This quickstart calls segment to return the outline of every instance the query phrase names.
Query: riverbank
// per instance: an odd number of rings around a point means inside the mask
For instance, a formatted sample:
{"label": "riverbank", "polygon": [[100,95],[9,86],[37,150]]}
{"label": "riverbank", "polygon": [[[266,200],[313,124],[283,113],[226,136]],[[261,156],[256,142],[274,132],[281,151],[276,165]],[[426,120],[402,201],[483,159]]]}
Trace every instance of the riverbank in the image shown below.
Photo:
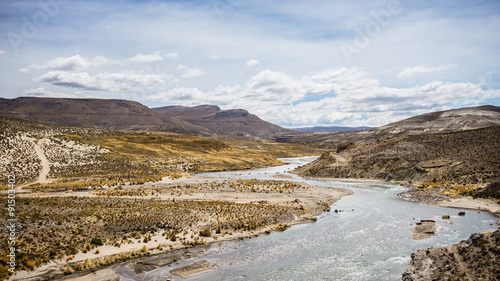
{"label": "riverbank", "polygon": [[454,195],[453,197],[439,193],[439,189],[435,188],[411,188],[411,189],[398,195],[401,199],[414,202],[418,202],[431,205],[449,208],[454,208],[488,212],[500,218],[500,204],[497,204],[494,200],[479,198],[474,199],[473,197],[468,196]]}
{"label": "riverbank", "polygon": [[360,178],[345,178],[325,177],[318,177],[306,176],[302,176],[303,179],[310,180],[315,180],[334,181],[341,182],[360,183],[374,183],[387,184],[388,182],[381,180],[372,179]]}
{"label": "riverbank", "polygon": [[[480,198],[474,198],[470,196],[466,196],[455,194],[452,196],[440,193],[441,189],[437,188],[424,188],[410,187],[410,189],[398,195],[401,199],[413,202],[417,202],[441,207],[452,208],[465,209],[488,212],[496,216],[500,217],[500,205],[495,200]],[[364,178],[341,178],[319,177],[315,177],[305,176],[304,179],[313,180],[321,180],[343,182],[361,182],[369,183],[394,184],[394,183],[381,180],[368,179]]]}
{"label": "riverbank", "polygon": [[[352,192],[347,190],[313,186],[285,181],[241,180],[195,176],[191,176],[173,180],[165,179],[165,181],[137,186],[130,186],[120,189],[106,189],[67,193],[68,192],[22,194],[22,198],[29,199],[44,197],[47,199],[55,197],[70,200],[93,200],[92,202],[114,203],[114,199],[129,200],[147,200],[147,202],[174,202],[183,206],[192,202],[198,204],[211,204],[215,202],[222,204],[220,208],[244,208],[240,211],[229,211],[226,217],[220,212],[196,212],[196,220],[186,223],[191,226],[178,233],[174,241],[166,229],[158,230],[143,237],[129,237],[112,245],[101,245],[84,252],[81,251],[71,257],[66,256],[36,268],[32,272],[22,271],[13,276],[11,280],[42,280],[60,278],[64,280],[84,280],[85,278],[114,280],[112,269],[126,256],[130,261],[141,256],[148,257],[170,253],[177,254],[181,251],[197,246],[253,237],[274,231],[282,231],[292,225],[315,221],[317,216],[328,210],[333,203]],[[245,212],[249,217],[245,220],[240,212]],[[201,232],[208,228],[210,233],[201,235]],[[138,266],[138,275],[145,267]],[[229,228],[234,223],[238,224],[236,229]],[[236,221],[228,219],[236,216]],[[72,271],[70,275],[64,276],[65,270],[67,274]],[[98,265],[105,266],[101,270]],[[79,266],[85,263],[89,266]]]}

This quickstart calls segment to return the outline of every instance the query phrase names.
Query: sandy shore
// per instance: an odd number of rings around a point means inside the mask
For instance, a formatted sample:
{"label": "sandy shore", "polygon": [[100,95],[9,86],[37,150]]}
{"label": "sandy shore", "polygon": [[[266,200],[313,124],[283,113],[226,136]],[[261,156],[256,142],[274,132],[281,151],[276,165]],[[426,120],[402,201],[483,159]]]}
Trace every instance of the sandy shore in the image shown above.
{"label": "sandy shore", "polygon": [[354,178],[339,178],[319,177],[311,177],[305,176],[302,178],[309,180],[314,180],[333,181],[341,182],[368,183],[373,183],[388,184],[388,182],[380,180],[369,179],[363,178],[358,179]]}
{"label": "sandy shore", "polygon": [[452,197],[438,193],[439,189],[428,189],[414,188],[400,194],[398,195],[401,199],[415,202],[419,202],[432,205],[449,208],[455,208],[491,212],[493,215],[500,216],[500,205],[493,200],[480,198],[475,199],[469,196],[461,196],[457,195]]}
{"label": "sandy shore", "polygon": [[433,204],[442,207],[453,208],[468,209],[473,210],[486,211],[491,213],[497,216],[500,216],[500,205],[496,203],[492,200],[479,198],[475,199],[471,197],[462,197],[460,198],[453,198],[441,201],[439,201]]}
{"label": "sandy shore", "polygon": [[[494,200],[478,198],[475,199],[469,196],[462,196],[453,198],[440,194],[433,190],[421,190],[417,188],[414,188],[399,195],[401,199],[410,201],[426,203],[426,204],[449,208],[456,208],[483,211],[489,212],[497,216],[500,216],[500,204],[497,204]],[[368,179],[338,178],[305,177],[305,179],[314,180],[320,180],[344,182],[379,183],[385,184],[390,183],[385,181]]]}

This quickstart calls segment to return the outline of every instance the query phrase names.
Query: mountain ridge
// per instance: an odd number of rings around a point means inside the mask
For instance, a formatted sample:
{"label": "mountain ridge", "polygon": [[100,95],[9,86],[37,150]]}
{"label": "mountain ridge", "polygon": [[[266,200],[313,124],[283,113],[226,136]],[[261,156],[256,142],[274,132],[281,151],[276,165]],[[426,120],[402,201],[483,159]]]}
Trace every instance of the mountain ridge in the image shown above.
{"label": "mountain ridge", "polygon": [[251,113],[244,109],[235,109],[223,110],[219,107],[215,105],[201,105],[193,107],[173,106],[162,107],[153,109],[171,118],[185,121],[198,126],[203,127],[211,131],[222,134],[227,134],[245,137],[254,136],[264,140],[275,140],[280,137],[287,135],[295,135],[297,133],[266,121]]}
{"label": "mountain ridge", "polygon": [[406,119],[368,130],[362,131],[354,131],[325,134],[313,134],[298,136],[291,141],[302,143],[313,143],[322,147],[336,148],[351,143],[372,143],[398,136],[431,134],[452,132],[477,129],[495,126],[500,126],[500,107],[491,105],[485,105],[483,106],[462,108],[428,113],[411,117]]}
{"label": "mountain ridge", "polygon": [[112,99],[78,99],[56,98],[42,98],[20,97],[22,98],[8,99],[0,98],[0,115],[10,117],[39,122],[69,126],[95,128],[121,130],[163,131],[180,133],[195,134],[208,134],[206,129],[184,122],[177,121],[162,115],[135,101]]}
{"label": "mountain ridge", "polygon": [[310,132],[314,133],[321,132],[331,133],[349,131],[356,131],[373,129],[375,127],[371,127],[363,126],[357,127],[337,126],[314,126],[310,127],[290,128],[288,129],[301,132]]}
{"label": "mountain ridge", "polygon": [[200,105],[191,107],[181,106],[170,106],[155,108],[150,108],[136,101],[113,99],[84,99],[19,97],[14,99],[0,98],[0,115],[10,117],[52,124],[81,127],[119,130],[156,131],[170,132],[220,138],[247,139],[266,141],[294,142],[328,148],[337,148],[350,143],[371,143],[397,136],[427,134],[468,130],[500,125],[500,107],[491,105],[463,108],[429,113],[420,115],[368,130],[331,133],[308,133],[284,128],[266,121],[243,109],[234,109],[222,110],[218,105]]}

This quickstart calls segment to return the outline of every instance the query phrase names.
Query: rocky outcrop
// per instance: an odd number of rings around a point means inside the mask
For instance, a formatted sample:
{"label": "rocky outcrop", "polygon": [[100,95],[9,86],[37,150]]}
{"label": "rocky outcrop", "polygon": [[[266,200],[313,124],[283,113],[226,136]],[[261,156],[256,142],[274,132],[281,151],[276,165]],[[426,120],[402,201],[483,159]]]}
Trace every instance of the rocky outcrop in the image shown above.
{"label": "rocky outcrop", "polygon": [[416,223],[416,226],[411,229],[412,233],[412,239],[415,240],[420,240],[429,238],[435,235],[436,230],[437,226],[436,225],[436,221],[432,220],[420,220],[422,221]]}
{"label": "rocky outcrop", "polygon": [[500,230],[493,232],[486,232],[471,235],[469,239],[463,241],[456,245],[445,247],[420,250],[412,254],[411,261],[402,277],[402,281],[443,280],[492,280],[490,281],[500,280],[500,269],[498,266],[500,263]]}

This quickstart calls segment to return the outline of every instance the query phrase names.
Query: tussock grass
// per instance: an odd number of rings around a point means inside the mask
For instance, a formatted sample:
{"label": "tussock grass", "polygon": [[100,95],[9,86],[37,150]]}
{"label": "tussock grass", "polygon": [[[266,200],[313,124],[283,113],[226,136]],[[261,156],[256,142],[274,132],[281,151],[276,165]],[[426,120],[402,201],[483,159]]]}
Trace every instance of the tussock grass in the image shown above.
{"label": "tussock grass", "polygon": [[[56,259],[65,259],[80,252],[99,253],[97,247],[101,245],[113,245],[118,247],[123,243],[135,243],[127,237],[133,237],[137,243],[150,241],[153,234],[164,233],[164,243],[180,240],[186,245],[200,245],[205,243],[202,237],[212,233],[242,230],[254,230],[272,224],[288,222],[291,214],[300,214],[299,207],[268,204],[238,203],[215,201],[170,200],[152,200],[148,198],[104,197],[72,197],[16,198],[18,223],[24,227],[18,234],[16,245],[24,251],[16,253],[16,261],[18,270],[32,270],[43,263]],[[1,270],[7,268],[8,233],[4,232],[0,234],[0,256],[0,277],[5,278],[9,272]],[[98,265],[90,260],[74,269],[87,269]],[[1,213],[0,218],[6,222],[7,214]],[[185,240],[189,232],[193,235],[191,240]],[[148,254],[142,250],[138,254]],[[3,195],[0,200],[7,200]]]}

